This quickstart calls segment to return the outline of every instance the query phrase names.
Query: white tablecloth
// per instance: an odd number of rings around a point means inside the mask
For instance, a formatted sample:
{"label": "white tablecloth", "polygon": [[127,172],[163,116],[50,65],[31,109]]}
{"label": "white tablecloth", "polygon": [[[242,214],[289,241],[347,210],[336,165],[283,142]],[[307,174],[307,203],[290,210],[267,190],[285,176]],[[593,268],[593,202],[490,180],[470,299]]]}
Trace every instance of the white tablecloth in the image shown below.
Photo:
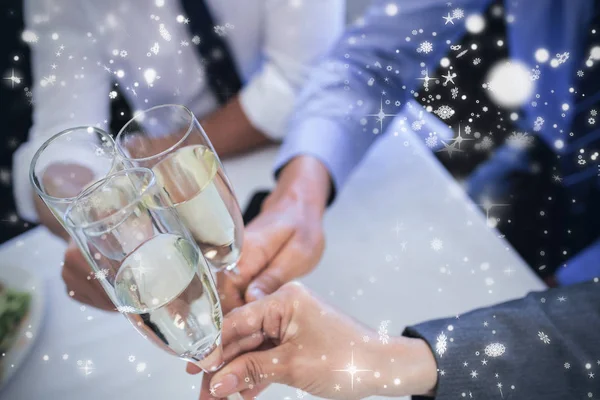
{"label": "white tablecloth", "polygon": [[[437,317],[453,315],[478,307],[522,296],[528,291],[542,289],[543,285],[494,229],[488,227],[481,211],[467,199],[460,188],[428,153],[421,140],[407,134],[382,138],[342,192],[326,217],[327,250],[317,270],[302,280],[326,300],[375,329],[385,320],[389,320],[388,332],[398,335],[407,324]],[[38,228],[0,247],[0,265],[7,263],[28,268],[45,278],[46,314],[32,353],[1,393],[0,398],[10,400],[39,399],[82,400],[117,399],[197,399],[199,377],[185,374],[185,363],[162,352],[143,340],[122,316],[82,306],[68,297],[60,276],[63,244],[42,228]],[[242,206],[254,190],[273,186],[271,167],[276,150],[270,149],[229,161],[225,165]],[[295,389],[274,385],[260,397],[266,399],[298,399]],[[337,383],[345,384],[349,378],[342,372]],[[86,363],[92,369],[84,370]]]}

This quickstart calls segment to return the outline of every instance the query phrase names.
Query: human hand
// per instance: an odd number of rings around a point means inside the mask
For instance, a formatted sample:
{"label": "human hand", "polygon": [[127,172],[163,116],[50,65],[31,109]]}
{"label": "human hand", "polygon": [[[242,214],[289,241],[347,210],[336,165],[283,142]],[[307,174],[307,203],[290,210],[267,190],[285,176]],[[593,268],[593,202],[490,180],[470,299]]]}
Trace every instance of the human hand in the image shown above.
{"label": "human hand", "polygon": [[62,277],[70,296],[80,302],[108,311],[115,311],[115,306],[104,290],[99,280],[95,279],[92,270],[74,241],[70,240],[65,254],[62,272]]}
{"label": "human hand", "polygon": [[327,170],[320,161],[308,156],[301,156],[292,160],[281,172],[276,188],[264,202],[260,214],[245,228],[242,257],[238,265],[240,275],[232,277],[238,287],[247,288],[245,295],[246,301],[252,301],[271,293],[287,282],[303,275],[312,270],[321,257],[324,249],[324,236],[322,228],[322,219],[330,189],[330,180]]}
{"label": "human hand", "polygon": [[245,304],[243,296],[243,292],[235,283],[231,278],[231,274],[224,271],[215,273],[216,282],[220,300],[221,307],[223,315],[227,315],[231,311]]}
{"label": "human hand", "polygon": [[[422,340],[401,337],[392,339],[386,345],[376,340],[376,334],[318,300],[306,289],[298,283],[288,283],[271,295],[232,311],[224,320],[222,336],[225,360],[229,362],[210,378],[210,385],[203,385],[200,400],[220,398],[239,392],[247,399],[256,394],[256,387],[274,383],[280,383],[295,387],[314,395],[331,399],[359,399],[373,395],[394,396],[432,394],[437,382],[436,362],[426,342]],[[268,340],[275,346],[266,350],[255,351]]]}

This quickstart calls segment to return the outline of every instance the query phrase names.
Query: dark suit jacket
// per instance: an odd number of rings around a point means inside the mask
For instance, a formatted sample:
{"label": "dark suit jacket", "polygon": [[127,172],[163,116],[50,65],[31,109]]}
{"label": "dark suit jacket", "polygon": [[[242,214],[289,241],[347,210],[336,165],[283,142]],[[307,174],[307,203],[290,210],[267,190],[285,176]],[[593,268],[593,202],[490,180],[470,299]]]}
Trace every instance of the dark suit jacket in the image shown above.
{"label": "dark suit jacket", "polygon": [[473,311],[460,316],[423,323],[406,329],[404,335],[425,339],[435,355],[438,367],[438,383],[436,399],[504,399],[547,400],[600,399],[600,278],[592,282],[530,294],[524,298]]}

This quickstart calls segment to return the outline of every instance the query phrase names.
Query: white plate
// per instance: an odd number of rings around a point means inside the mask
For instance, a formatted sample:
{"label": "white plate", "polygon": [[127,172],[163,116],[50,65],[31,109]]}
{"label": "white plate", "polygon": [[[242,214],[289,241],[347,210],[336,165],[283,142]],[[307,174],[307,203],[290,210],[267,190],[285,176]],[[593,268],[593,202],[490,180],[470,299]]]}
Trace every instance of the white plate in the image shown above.
{"label": "white plate", "polygon": [[36,339],[40,330],[41,326],[44,309],[43,282],[36,276],[25,269],[12,266],[0,265],[0,282],[9,288],[30,293],[31,299],[29,311],[26,317],[21,323],[16,341],[6,354],[2,359],[3,369],[0,379],[0,389],[4,386],[19,367],[24,362]]}

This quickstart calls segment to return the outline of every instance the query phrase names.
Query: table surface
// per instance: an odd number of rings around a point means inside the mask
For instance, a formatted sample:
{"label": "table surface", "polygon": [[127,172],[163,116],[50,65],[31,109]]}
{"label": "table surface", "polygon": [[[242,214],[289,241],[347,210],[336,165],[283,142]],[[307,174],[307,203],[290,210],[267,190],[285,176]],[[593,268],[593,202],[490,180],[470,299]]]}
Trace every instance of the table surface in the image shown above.
{"label": "table surface", "polygon": [[[532,290],[540,290],[545,287],[496,231],[488,225],[485,216],[478,207],[468,200],[461,188],[438,163],[417,137],[407,132],[382,137],[351,179],[325,217],[327,245],[324,257],[315,271],[301,280],[327,301],[376,330],[383,321],[389,321],[388,332],[399,334],[406,325],[433,318],[454,315],[479,307],[519,297]],[[36,272],[45,280],[45,317],[32,352],[0,394],[0,399],[86,399],[197,399],[200,381],[198,376],[186,375],[184,362],[168,355],[142,339],[122,316],[85,307],[68,297],[60,275],[64,245],[42,228],[37,228],[0,246],[0,264],[18,265]],[[225,162],[225,166],[241,204],[245,205],[254,190],[273,187],[271,168],[277,149],[272,148]],[[290,388],[275,384],[262,395],[262,399],[296,399],[303,395]],[[339,385],[349,384],[347,374],[340,371]]]}

